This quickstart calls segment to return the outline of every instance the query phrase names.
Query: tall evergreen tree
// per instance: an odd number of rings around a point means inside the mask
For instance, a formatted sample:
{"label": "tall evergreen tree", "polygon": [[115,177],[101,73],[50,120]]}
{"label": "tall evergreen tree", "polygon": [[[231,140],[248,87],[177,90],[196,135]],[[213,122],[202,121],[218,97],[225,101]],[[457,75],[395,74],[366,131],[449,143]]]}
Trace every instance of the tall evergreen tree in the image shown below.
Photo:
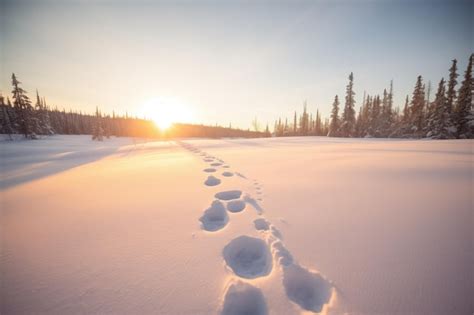
{"label": "tall evergreen tree", "polygon": [[474,87],[474,83],[472,75],[472,69],[474,57],[474,54],[472,54],[469,59],[468,65],[464,75],[464,79],[459,90],[457,102],[454,115],[457,132],[457,136],[460,138],[472,138],[474,135],[473,108],[473,99],[472,95]]}
{"label": "tall evergreen tree", "polygon": [[447,101],[447,107],[450,115],[451,115],[454,108],[455,101],[456,97],[456,92],[455,88],[457,84],[457,77],[459,76],[457,73],[457,60],[453,58],[451,67],[449,70],[449,78],[447,91],[446,95]]}
{"label": "tall evergreen tree", "polygon": [[444,78],[440,81],[433,105],[432,113],[428,121],[428,130],[427,136],[438,139],[447,139],[455,137],[455,129],[453,126],[449,109],[449,105],[446,96],[445,83]]}
{"label": "tall evergreen tree", "polygon": [[103,131],[102,123],[102,119],[101,114],[98,109],[98,107],[96,107],[96,111],[95,120],[96,120],[94,130],[93,128],[92,140],[103,141],[104,129]]}
{"label": "tall evergreen tree", "polygon": [[334,137],[338,136],[339,128],[339,104],[338,95],[336,95],[332,106],[331,119],[327,136]]}
{"label": "tall evergreen tree", "polygon": [[14,133],[14,129],[12,125],[9,113],[8,107],[5,103],[3,95],[0,94],[0,133],[6,134],[7,135],[9,140],[12,140],[12,136],[10,136]]}
{"label": "tall evergreen tree", "polygon": [[355,98],[354,100],[355,93],[353,90],[353,73],[351,72],[349,76],[349,82],[346,88],[345,106],[342,115],[342,122],[340,128],[340,135],[346,137],[352,137],[355,129],[355,108],[354,110],[355,102]]}
{"label": "tall evergreen tree", "polygon": [[12,84],[13,88],[12,92],[13,96],[13,105],[16,112],[19,131],[21,133],[27,138],[36,138],[36,134],[34,133],[33,116],[33,108],[25,90],[20,87],[21,82],[17,80],[17,79],[14,73],[12,73]]}
{"label": "tall evergreen tree", "polygon": [[300,134],[304,136],[306,136],[308,133],[309,121],[309,116],[307,112],[307,105],[305,100],[303,113],[300,120]]}
{"label": "tall evergreen tree", "polygon": [[412,127],[412,132],[414,136],[422,136],[422,133],[424,125],[424,121],[425,97],[424,86],[422,82],[422,76],[420,75],[417,79],[414,90],[411,103],[411,114],[410,112]]}
{"label": "tall evergreen tree", "polygon": [[295,110],[294,114],[293,131],[293,135],[296,135],[297,133],[297,114]]}

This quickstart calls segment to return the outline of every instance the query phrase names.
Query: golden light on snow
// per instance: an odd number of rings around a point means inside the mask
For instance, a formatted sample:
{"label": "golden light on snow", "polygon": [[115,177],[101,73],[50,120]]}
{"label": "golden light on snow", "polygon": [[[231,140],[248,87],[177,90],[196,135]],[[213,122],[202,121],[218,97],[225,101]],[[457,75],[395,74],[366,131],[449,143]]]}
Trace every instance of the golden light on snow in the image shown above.
{"label": "golden light on snow", "polygon": [[154,98],[144,103],[141,110],[141,115],[148,119],[153,120],[156,125],[162,130],[168,129],[173,123],[182,122],[190,122],[192,119],[192,113],[188,105],[181,101],[177,99],[171,98]]}

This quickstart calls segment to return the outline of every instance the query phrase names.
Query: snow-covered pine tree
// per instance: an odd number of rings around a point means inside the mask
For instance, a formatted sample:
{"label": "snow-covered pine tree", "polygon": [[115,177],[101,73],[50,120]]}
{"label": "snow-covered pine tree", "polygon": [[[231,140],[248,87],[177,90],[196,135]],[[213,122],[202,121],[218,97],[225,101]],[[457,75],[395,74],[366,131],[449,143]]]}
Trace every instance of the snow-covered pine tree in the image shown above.
{"label": "snow-covered pine tree", "polygon": [[355,102],[355,98],[354,100],[355,93],[353,90],[353,73],[351,72],[348,78],[349,82],[346,88],[345,106],[342,115],[341,123],[340,128],[340,136],[349,137],[353,136],[355,128],[355,108],[354,110]]}
{"label": "snow-covered pine tree", "polygon": [[451,67],[449,70],[449,80],[447,86],[446,98],[448,110],[451,116],[454,108],[456,96],[456,92],[455,88],[457,84],[457,77],[459,76],[457,73],[457,60],[453,58]]}
{"label": "snow-covered pine tree", "polygon": [[300,133],[302,136],[306,136],[308,132],[309,122],[309,116],[307,112],[307,104],[305,100],[304,104],[304,108],[303,113],[300,120]]}
{"label": "snow-covered pine tree", "polygon": [[95,125],[93,129],[92,140],[103,141],[103,135],[104,131],[102,127],[102,118],[100,113],[98,109],[98,107],[96,107],[95,124]]}
{"label": "snow-covered pine tree", "polygon": [[457,138],[474,138],[474,122],[473,103],[473,99],[472,95],[474,87],[474,81],[472,75],[472,69],[474,57],[474,54],[472,54],[469,59],[468,65],[464,75],[464,79],[458,92],[458,96],[457,103],[455,109],[454,115],[455,123],[457,130]]}
{"label": "snow-covered pine tree", "polygon": [[372,99],[370,95],[366,96],[365,104],[363,107],[361,118],[361,137],[365,137],[369,136],[370,118],[371,113],[372,109]]}
{"label": "snow-covered pine tree", "polygon": [[423,136],[424,118],[425,101],[425,97],[424,86],[422,82],[422,77],[423,76],[419,75],[416,82],[413,94],[410,108],[411,128],[411,136],[419,137]]}
{"label": "snow-covered pine tree", "polygon": [[52,127],[49,111],[49,108],[48,108],[44,97],[43,99],[40,99],[41,105],[43,111],[42,113],[43,131],[45,135],[52,135],[55,133],[53,128]]}
{"label": "snow-covered pine tree", "polygon": [[431,111],[431,116],[428,121],[428,132],[426,136],[436,139],[446,139],[455,138],[455,129],[451,120],[451,116],[449,111],[449,107],[446,95],[445,84],[444,78],[439,82],[438,88],[433,105]]}
{"label": "snow-covered pine tree", "polygon": [[11,136],[14,132],[14,128],[13,128],[9,114],[8,106],[5,103],[3,95],[0,94],[0,133],[6,134],[7,135],[9,140],[12,140],[12,136]]}
{"label": "snow-covered pine tree", "polygon": [[294,115],[293,130],[293,136],[296,136],[297,134],[297,113],[295,110]]}
{"label": "snow-covered pine tree", "polygon": [[36,101],[33,113],[33,117],[32,118],[34,131],[37,135],[41,135],[45,134],[44,126],[45,124],[43,120],[43,115],[44,109],[43,111],[42,103],[39,96],[38,90],[36,90]]}
{"label": "snow-covered pine tree", "polygon": [[383,137],[387,137],[391,133],[392,117],[392,110],[390,98],[390,92],[388,92],[384,88],[382,103],[381,113],[380,118],[379,135]]}
{"label": "snow-covered pine tree", "polygon": [[34,133],[33,114],[33,108],[29,99],[24,89],[20,87],[21,82],[17,80],[17,79],[14,73],[12,73],[12,84],[13,88],[12,92],[13,96],[13,104],[16,114],[19,132],[27,138],[36,139],[36,134]]}
{"label": "snow-covered pine tree", "polygon": [[322,121],[321,116],[318,109],[317,108],[316,115],[316,116],[314,124],[314,134],[318,136],[322,135]]}
{"label": "snow-covered pine tree", "polygon": [[18,130],[17,117],[15,109],[12,104],[9,97],[7,97],[7,101],[6,106],[8,115],[14,132],[12,133],[18,133]]}
{"label": "snow-covered pine tree", "polygon": [[338,136],[339,128],[339,104],[338,95],[336,95],[333,103],[332,106],[331,118],[329,126],[329,130],[327,136],[332,137],[336,137]]}
{"label": "snow-covered pine tree", "polygon": [[371,106],[371,110],[370,121],[369,130],[368,134],[373,137],[380,137],[381,135],[381,130],[380,132],[381,124],[381,111],[382,111],[380,98],[379,95],[378,95],[373,98],[373,101]]}

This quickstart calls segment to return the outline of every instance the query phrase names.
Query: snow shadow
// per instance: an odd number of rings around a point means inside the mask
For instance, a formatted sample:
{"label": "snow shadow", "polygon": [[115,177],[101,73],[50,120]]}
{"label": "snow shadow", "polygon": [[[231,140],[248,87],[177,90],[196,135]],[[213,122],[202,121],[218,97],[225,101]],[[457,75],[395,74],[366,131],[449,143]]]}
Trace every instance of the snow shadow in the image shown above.
{"label": "snow shadow", "polygon": [[[15,143],[1,144],[0,185],[0,189],[4,189],[45,177],[56,174],[78,166],[96,161],[114,153],[118,150],[119,146],[113,145],[95,145],[92,141],[86,145],[80,145],[58,146],[52,145],[51,141],[37,140],[31,140]],[[41,145],[45,145],[44,149]]]}

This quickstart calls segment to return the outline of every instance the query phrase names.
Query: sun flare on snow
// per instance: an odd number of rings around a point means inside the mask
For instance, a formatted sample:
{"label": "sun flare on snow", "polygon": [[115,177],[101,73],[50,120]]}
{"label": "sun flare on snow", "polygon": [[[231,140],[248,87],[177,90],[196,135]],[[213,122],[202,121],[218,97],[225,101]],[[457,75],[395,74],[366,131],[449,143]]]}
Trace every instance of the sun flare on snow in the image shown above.
{"label": "sun flare on snow", "polygon": [[176,99],[168,98],[156,98],[148,101],[143,105],[141,111],[144,117],[153,121],[161,130],[165,130],[169,128],[172,124],[179,122],[190,122],[192,119],[192,113],[188,105]]}

